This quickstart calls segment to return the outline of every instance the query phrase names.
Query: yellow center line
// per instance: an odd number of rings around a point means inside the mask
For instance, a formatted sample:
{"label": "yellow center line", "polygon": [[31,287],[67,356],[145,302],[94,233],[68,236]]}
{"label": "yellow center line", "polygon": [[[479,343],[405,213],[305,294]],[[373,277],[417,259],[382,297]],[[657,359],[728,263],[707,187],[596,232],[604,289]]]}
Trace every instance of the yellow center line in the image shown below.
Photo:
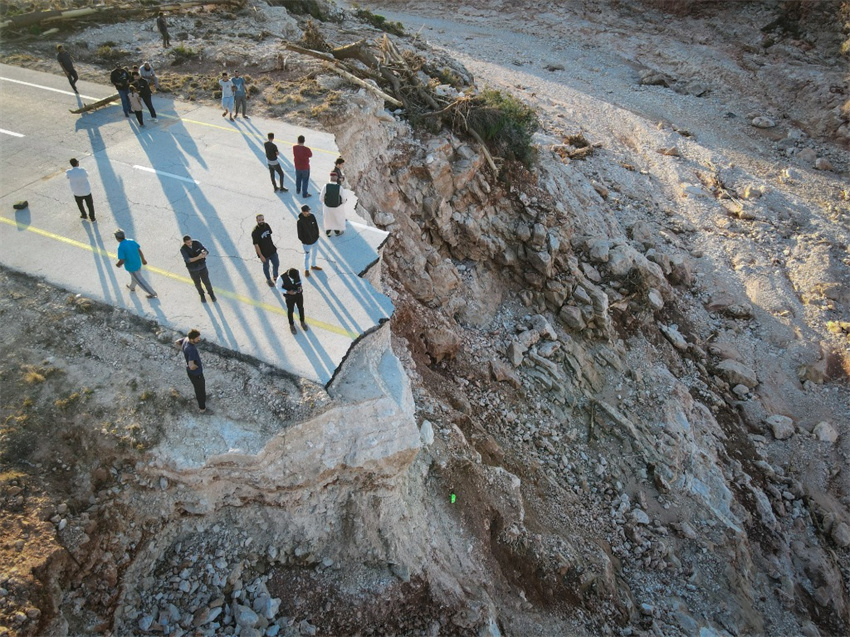
{"label": "yellow center line", "polygon": [[[15,227],[19,230],[26,231],[78,248],[88,251],[96,255],[111,259],[117,259],[117,254],[86,243],[4,217],[0,215],[0,222]],[[216,292],[218,296],[222,296],[266,311],[281,315],[286,315],[287,311],[285,307],[271,305],[237,293],[217,288]],[[327,331],[354,339],[358,338],[360,334],[332,324],[308,318],[306,322],[311,325]],[[154,266],[145,266],[148,271],[194,287],[194,283],[191,278],[168,271]]]}
{"label": "yellow center line", "polygon": [[[225,126],[171,115],[159,113],[159,118],[166,118],[212,128],[255,138],[265,142],[267,137],[259,134],[251,133]],[[321,148],[317,148],[309,147],[315,152],[319,152],[337,156],[339,155],[339,151],[329,150]],[[274,142],[278,144],[284,144],[295,147],[295,143],[275,138]]]}

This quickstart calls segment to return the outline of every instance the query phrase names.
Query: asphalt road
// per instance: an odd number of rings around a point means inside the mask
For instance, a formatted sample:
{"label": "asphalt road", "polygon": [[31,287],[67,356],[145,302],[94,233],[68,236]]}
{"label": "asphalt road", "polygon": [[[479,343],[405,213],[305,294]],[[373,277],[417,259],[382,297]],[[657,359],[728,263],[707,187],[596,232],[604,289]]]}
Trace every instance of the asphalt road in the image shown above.
{"label": "asphalt road", "polygon": [[[378,251],[388,234],[369,226],[349,207],[345,235],[319,239],[318,264],[324,269],[305,280],[304,295],[309,332],[290,333],[282,294],[267,286],[250,237],[258,213],[271,225],[283,268],[296,267],[303,273],[304,257],[296,232],[296,218],[303,203],[309,203],[322,228],[322,212],[318,194],[338,155],[333,136],[271,119],[224,120],[219,109],[176,101],[156,93],[153,98],[159,119],[153,122],[145,109],[145,128],[124,116],[119,103],[76,116],[69,111],[115,93],[112,86],[78,82],[81,97],[72,93],[65,77],[0,64],[0,264],[39,277],[68,290],[125,309],[181,332],[196,326],[205,339],[326,386],[357,339],[390,317],[393,310],[390,300],[359,276],[378,260]],[[115,266],[117,243],[112,234],[119,227],[140,244],[149,264],[141,272],[159,296],[149,301],[141,290],[131,293],[126,287],[130,275]],[[184,233],[200,241],[209,249],[208,268],[219,302],[202,304],[179,253]],[[81,220],[65,172],[72,156],[88,171],[98,223]],[[295,195],[291,147],[302,133],[313,151],[309,200]],[[289,193],[273,193],[263,150],[267,132],[275,132]],[[30,203],[23,211],[11,207],[19,199]]]}

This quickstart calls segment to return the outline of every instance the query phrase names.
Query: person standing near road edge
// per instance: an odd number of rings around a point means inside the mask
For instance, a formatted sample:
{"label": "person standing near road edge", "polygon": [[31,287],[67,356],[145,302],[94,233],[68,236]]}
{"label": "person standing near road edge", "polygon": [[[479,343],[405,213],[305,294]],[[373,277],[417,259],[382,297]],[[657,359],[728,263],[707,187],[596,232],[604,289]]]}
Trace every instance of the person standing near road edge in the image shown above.
{"label": "person standing near road edge", "polygon": [[[279,255],[271,237],[272,231],[270,227],[264,220],[264,215],[260,214],[256,216],[257,224],[252,232],[252,239],[256,253],[263,265],[263,270],[268,286],[273,287],[278,276],[279,268]],[[273,272],[271,277],[269,270],[269,262],[273,267]]]}
{"label": "person standing near road edge", "polygon": [[210,282],[206,259],[209,253],[205,247],[198,241],[192,239],[190,235],[184,235],[183,242],[180,251],[190,275],[200,296],[201,303],[206,303],[206,297],[201,284],[203,283],[210,298],[213,302],[217,301],[214,291]]}
{"label": "person standing near road edge", "polygon": [[339,175],[336,171],[332,171],[329,177],[330,181],[323,186],[320,197],[323,204],[323,223],[326,235],[330,237],[333,230],[337,236],[344,234],[346,221],[345,205],[348,199],[348,192],[338,183]]}
{"label": "person standing near road edge", "polygon": [[[288,189],[284,187],[284,174],[280,165],[279,156],[279,151],[277,146],[274,142],[274,133],[267,133],[268,140],[264,145],[270,175],[275,193],[279,190],[283,192],[288,192]],[[280,188],[277,187],[275,179],[275,172],[280,176]]]}
{"label": "person standing near road edge", "polygon": [[333,169],[331,174],[335,174],[339,177],[337,181],[341,186],[344,184],[345,178],[342,168],[345,161],[341,156],[335,160]]}
{"label": "person standing near road edge", "polygon": [[142,78],[139,71],[134,71],[132,74],[132,86],[134,86],[138,92],[140,98],[146,105],[152,120],[157,120],[156,111],[152,103],[152,93],[149,82],[146,79]]}
{"label": "person standing near road edge", "polygon": [[147,298],[152,299],[157,298],[157,294],[149,285],[140,274],[141,267],[148,264],[139,245],[131,239],[127,239],[123,230],[119,229],[114,234],[115,239],[119,242],[117,254],[119,259],[115,266],[121,268],[123,265],[131,278],[131,282],[126,287],[132,292],[134,292],[137,284],[147,292]]}
{"label": "person standing near road edge", "polygon": [[72,158],[69,163],[73,168],[66,170],[66,178],[69,180],[71,189],[80,212],[80,219],[86,219],[87,217],[83,204],[85,202],[88,212],[88,217],[92,222],[96,222],[90,183],[89,183],[87,171],[79,166],[79,162],[76,158]]}
{"label": "person standing near road edge", "polygon": [[231,80],[234,88],[234,116],[238,117],[239,110],[241,104],[243,118],[247,118],[246,112],[247,98],[247,92],[245,80],[239,71],[235,71],[234,76]]}
{"label": "person standing near road edge", "polygon": [[79,80],[78,75],[74,67],[70,53],[67,52],[62,44],[58,44],[56,48],[57,50],[57,59],[67,77],[72,88],[75,93],[79,93],[76,87],[76,82]]}
{"label": "person standing near road edge", "polygon": [[144,124],[142,108],[142,100],[135,86],[130,84],[128,97],[130,104],[130,106],[138,121],[140,127],[144,127]]}
{"label": "person standing near road edge", "polygon": [[159,12],[158,16],[156,20],[156,24],[157,28],[161,34],[164,48],[168,48],[170,45],[170,37],[168,31],[166,19],[163,12]]}
{"label": "person standing near road edge", "polygon": [[297,138],[297,144],[293,147],[294,165],[296,176],[296,193],[301,195],[306,198],[312,196],[308,192],[310,173],[310,159],[312,155],[311,149],[305,145],[305,137],[302,135]]}
{"label": "person standing near road edge", "polygon": [[234,86],[232,80],[230,80],[227,72],[222,72],[222,78],[218,81],[222,91],[221,102],[222,107],[224,110],[221,117],[226,117],[229,113],[231,122],[234,120],[233,114],[234,104]]}
{"label": "person standing near road edge", "polygon": [[303,205],[297,221],[297,235],[302,244],[305,255],[304,264],[304,269],[305,277],[310,277],[310,269],[320,271],[323,269],[316,264],[317,254],[318,250],[319,230],[316,218],[312,213],[309,205]]}
{"label": "person standing near road edge", "polygon": [[153,87],[157,90],[159,90],[159,79],[149,61],[145,61],[139,69],[140,77],[144,79],[148,82],[149,86]]}
{"label": "person standing near road edge", "polygon": [[276,281],[276,287],[283,292],[287,308],[287,314],[290,330],[293,335],[297,333],[294,322],[294,307],[298,307],[299,318],[302,328],[306,332],[310,330],[306,322],[303,301],[303,290],[301,280],[297,268],[290,268],[279,276]]}
{"label": "person standing near road edge", "polygon": [[209,413],[206,408],[206,401],[205,380],[203,372],[203,366],[196,346],[201,340],[200,330],[193,329],[188,332],[186,337],[175,340],[175,346],[182,351],[186,364],[186,371],[190,381],[193,386],[200,413]]}
{"label": "person standing near road edge", "polygon": [[120,97],[123,111],[126,117],[130,117],[131,108],[129,100],[129,92],[131,77],[130,73],[117,62],[116,66],[110,75],[110,81],[115,87]]}

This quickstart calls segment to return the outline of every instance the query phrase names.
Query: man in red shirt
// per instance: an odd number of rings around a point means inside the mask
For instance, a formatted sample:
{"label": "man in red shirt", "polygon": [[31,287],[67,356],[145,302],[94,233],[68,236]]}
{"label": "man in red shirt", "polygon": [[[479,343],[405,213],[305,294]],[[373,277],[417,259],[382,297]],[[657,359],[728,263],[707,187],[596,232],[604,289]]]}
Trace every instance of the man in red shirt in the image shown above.
{"label": "man in red shirt", "polygon": [[297,143],[293,148],[295,175],[296,173],[296,192],[306,198],[312,196],[308,191],[308,186],[310,174],[310,159],[312,155],[311,149],[305,145],[305,137],[302,135],[297,138]]}

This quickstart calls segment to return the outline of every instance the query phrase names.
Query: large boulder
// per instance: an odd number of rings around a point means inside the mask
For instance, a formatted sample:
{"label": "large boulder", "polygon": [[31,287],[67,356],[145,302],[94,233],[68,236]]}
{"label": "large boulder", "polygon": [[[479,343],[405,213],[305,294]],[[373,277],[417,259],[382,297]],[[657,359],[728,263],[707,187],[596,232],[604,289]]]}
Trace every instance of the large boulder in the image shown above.
{"label": "large boulder", "polygon": [[755,388],[759,383],[756,373],[752,369],[741,363],[730,359],[726,359],[717,365],[717,369],[727,381],[732,385],[742,384],[751,389]]}

